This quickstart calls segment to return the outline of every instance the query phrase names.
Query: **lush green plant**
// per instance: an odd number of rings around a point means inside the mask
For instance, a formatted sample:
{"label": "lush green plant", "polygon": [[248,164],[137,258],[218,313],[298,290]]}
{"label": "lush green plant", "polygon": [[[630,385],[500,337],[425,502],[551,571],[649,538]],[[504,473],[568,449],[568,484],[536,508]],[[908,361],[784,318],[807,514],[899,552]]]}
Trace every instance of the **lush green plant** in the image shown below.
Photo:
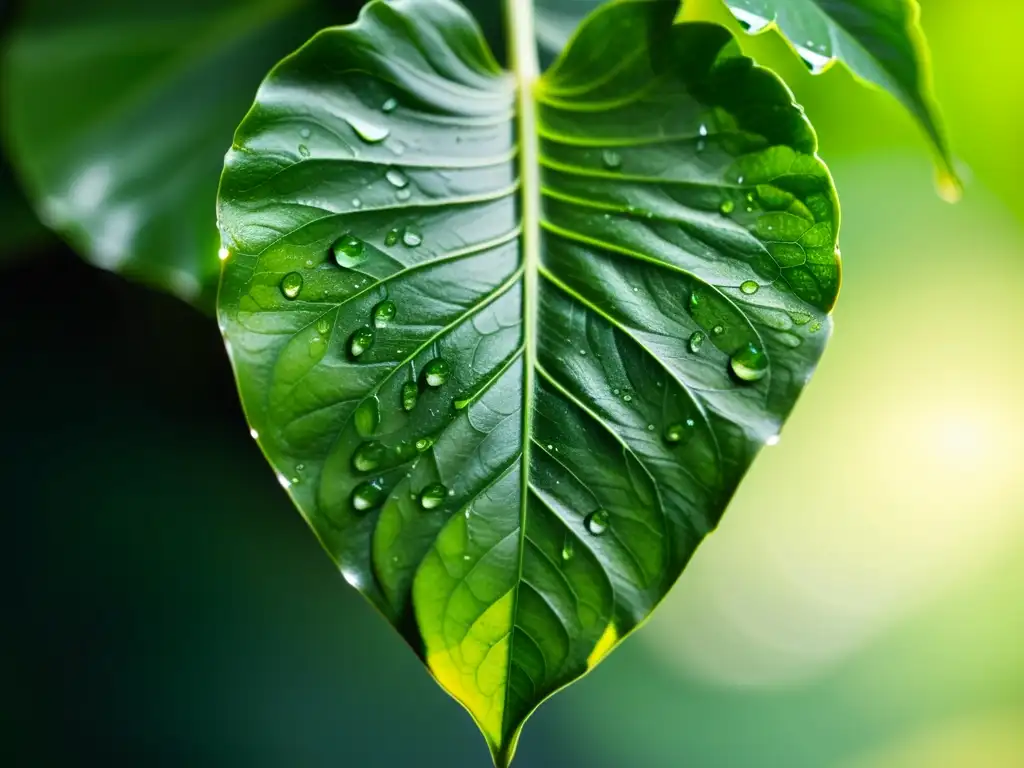
{"label": "lush green plant", "polygon": [[[758,450],[774,440],[825,349],[840,281],[838,201],[810,124],[781,79],[743,56],[731,33],[669,0],[506,2],[510,70],[500,67],[474,15],[454,0],[372,0],[352,25],[325,29],[271,69],[226,154],[217,205],[223,270],[217,311],[249,423],[278,477],[344,576],[382,612],[481,727],[498,765],[510,763],[524,721],[543,699],[587,672],[651,614],[718,519]],[[203,304],[212,299],[218,264],[212,205],[220,154],[259,74],[313,31],[333,20],[327,6],[270,0],[197,5],[168,35],[166,12],[129,2],[75,24],[47,0],[34,0],[8,54],[8,134],[13,155],[44,219],[98,265],[126,272]],[[754,33],[776,22],[814,72],[837,60],[896,95],[920,122],[935,147],[948,191],[956,186],[927,83],[926,58],[914,0],[729,0],[729,9]],[[71,78],[64,101],[39,97]]]}

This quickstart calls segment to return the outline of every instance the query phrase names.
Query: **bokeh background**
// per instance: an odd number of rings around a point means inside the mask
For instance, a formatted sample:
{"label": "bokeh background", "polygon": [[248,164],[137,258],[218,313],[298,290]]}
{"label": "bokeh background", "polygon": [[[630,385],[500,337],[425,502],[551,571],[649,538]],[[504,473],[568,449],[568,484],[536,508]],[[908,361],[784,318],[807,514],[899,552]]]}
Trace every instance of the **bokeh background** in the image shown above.
{"label": "bokeh background", "polygon": [[[1024,764],[1024,212],[1022,3],[923,0],[923,23],[933,48],[936,85],[967,186],[962,202],[952,207],[937,198],[924,139],[891,97],[860,87],[841,67],[812,79],[773,34],[743,40],[747,50],[784,73],[815,123],[842,198],[845,280],[832,345],[780,441],[757,461],[728,513],[653,619],[592,674],[542,707],[524,731],[517,766],[747,768],[1018,768]],[[37,237],[24,202],[6,194],[0,201],[6,251],[0,303],[0,505],[5,523],[1,762],[6,765],[481,767],[490,762],[483,742],[466,714],[434,684],[391,629],[340,578],[284,495],[247,433],[215,324],[182,303],[88,267],[54,239]]]}

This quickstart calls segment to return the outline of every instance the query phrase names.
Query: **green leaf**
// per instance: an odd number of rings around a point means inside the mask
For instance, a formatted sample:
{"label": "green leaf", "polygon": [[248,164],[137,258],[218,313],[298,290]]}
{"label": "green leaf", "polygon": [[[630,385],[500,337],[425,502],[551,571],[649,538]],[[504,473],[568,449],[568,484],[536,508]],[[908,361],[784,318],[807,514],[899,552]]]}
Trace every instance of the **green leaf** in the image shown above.
{"label": "green leaf", "polygon": [[194,0],[172,3],[149,3],[125,0],[68,4],[62,0],[29,0],[4,56],[4,109],[9,150],[41,217],[94,265],[124,273],[204,306],[212,306],[219,276],[218,239],[213,211],[218,173],[233,130],[268,68],[321,27],[338,19],[338,11],[299,0]]}
{"label": "green leaf", "polygon": [[354,26],[324,30],[267,76],[227,158],[218,202],[226,259],[218,313],[252,430],[288,492],[341,571],[396,627],[440,682],[475,717],[500,767],[510,762],[523,721],[544,698],[583,675],[650,615],[715,524],[759,448],[773,441],[824,350],[839,282],[837,199],[810,126],[781,80],[742,57],[727,30],[710,24],[673,25],[675,0],[620,0],[597,10],[553,68],[539,78],[528,2],[509,3],[514,72],[498,68],[470,15],[451,0],[370,2]]}
{"label": "green leaf", "polygon": [[579,26],[580,22],[601,4],[604,0],[535,0],[535,31],[543,63],[553,61],[561,52]]}
{"label": "green leaf", "polygon": [[919,22],[920,10],[917,0],[724,0],[732,13],[752,35],[775,25],[788,39],[814,74],[824,72],[835,60],[841,60],[859,77],[888,91],[898,98],[925,130],[943,167],[943,175],[940,179],[940,191],[946,197],[955,199],[959,194],[959,187],[932,89],[928,48]]}

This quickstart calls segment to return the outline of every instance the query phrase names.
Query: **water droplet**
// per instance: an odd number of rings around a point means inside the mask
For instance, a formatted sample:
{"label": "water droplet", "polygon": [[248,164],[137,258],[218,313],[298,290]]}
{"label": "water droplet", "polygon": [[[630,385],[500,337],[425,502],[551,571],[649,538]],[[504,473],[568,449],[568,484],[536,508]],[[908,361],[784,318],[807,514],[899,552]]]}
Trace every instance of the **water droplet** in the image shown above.
{"label": "water droplet", "polygon": [[816,333],[820,331],[822,327],[821,322],[816,320],[809,327],[810,334]]}
{"label": "water droplet", "polygon": [[447,494],[447,489],[443,484],[437,483],[433,483],[425,488],[420,494],[419,501],[422,508],[426,510],[431,510],[441,506]]}
{"label": "water droplet", "polygon": [[379,126],[373,124],[351,116],[347,116],[346,121],[361,140],[370,144],[374,144],[382,142],[390,135],[390,131],[387,127]]}
{"label": "water droplet", "polygon": [[586,356],[587,353],[585,349],[580,349],[579,352],[580,356]]}
{"label": "water droplet", "polygon": [[350,338],[349,343],[349,352],[354,357],[359,357],[371,347],[375,338],[375,332],[370,326],[364,326],[353,333]]}
{"label": "water droplet", "polygon": [[396,199],[403,202],[409,200],[411,197],[412,193],[410,189],[406,188],[405,189],[401,189],[396,192]]}
{"label": "water droplet", "polygon": [[414,443],[409,441],[402,441],[395,446],[394,451],[396,457],[399,461],[399,463],[405,463],[417,456],[418,452]]}
{"label": "water droplet", "polygon": [[434,439],[430,437],[424,437],[419,439],[415,441],[415,446],[418,451],[423,452],[430,449],[435,443]]}
{"label": "water droplet", "polygon": [[368,256],[365,249],[365,243],[350,233],[346,233],[333,244],[331,249],[336,262],[340,267],[351,269],[358,266],[367,260]]}
{"label": "water droplet", "polygon": [[698,310],[705,304],[705,297],[697,291],[693,291],[690,296],[690,308],[691,312]]}
{"label": "water droplet", "polygon": [[394,246],[399,240],[401,236],[400,230],[396,228],[392,228],[386,235],[384,240],[386,246]]}
{"label": "water droplet", "polygon": [[310,151],[308,147],[304,144],[298,144],[298,150],[299,154],[304,158],[308,158],[310,155]]}
{"label": "water droplet", "polygon": [[744,182],[745,177],[743,175],[739,175],[737,178],[737,183],[739,184],[743,184]]}
{"label": "water droplet", "polygon": [[402,387],[401,394],[402,408],[407,412],[412,411],[416,406],[419,392],[416,384],[412,382],[406,382]]}
{"label": "water droplet", "polygon": [[249,433],[252,439],[257,440],[259,439],[259,434],[256,430],[251,428]]}
{"label": "water droplet", "polygon": [[376,305],[373,311],[373,322],[376,327],[380,328],[388,326],[395,318],[397,311],[397,304],[392,300],[388,299],[381,302]]}
{"label": "water droplet", "polygon": [[939,170],[936,175],[936,186],[939,197],[944,201],[952,204],[960,201],[963,193],[963,188],[961,183],[958,178],[949,171],[945,170]]}
{"label": "water droplet", "polygon": [[396,188],[403,188],[407,186],[409,182],[408,178],[400,171],[396,169],[390,169],[386,172],[385,176],[389,183]]}
{"label": "water droplet", "polygon": [[741,282],[740,288],[741,292],[747,295],[752,295],[757,293],[760,287],[758,283],[751,280]]}
{"label": "water droplet", "polygon": [[287,299],[292,300],[296,299],[299,295],[303,284],[303,277],[297,272],[293,272],[286,275],[282,280],[280,284],[281,291]]}
{"label": "water droplet", "polygon": [[724,326],[720,325],[717,325],[712,328],[712,333],[715,335],[720,335],[725,332]]}
{"label": "water droplet", "polygon": [[765,442],[765,445],[771,447],[778,445],[781,439],[780,435],[776,434],[768,437]]}
{"label": "water droplet", "polygon": [[692,436],[695,425],[694,419],[687,419],[683,422],[679,422],[671,424],[665,429],[664,436],[667,443],[674,444],[678,444],[686,440],[688,441]]}
{"label": "water droplet", "polygon": [[353,455],[352,460],[353,467],[360,472],[371,472],[377,469],[383,461],[386,455],[386,449],[380,442],[374,441],[369,441],[361,444],[356,450]]}
{"label": "water droplet", "polygon": [[702,123],[699,127],[698,132],[701,137],[706,137],[708,134],[708,129],[706,124]]}
{"label": "water droplet", "polygon": [[382,479],[378,478],[371,481],[360,483],[353,491],[351,499],[351,503],[354,510],[358,512],[365,512],[379,506],[384,500],[386,495]]}
{"label": "water droplet", "polygon": [[572,560],[575,554],[575,547],[574,540],[567,535],[564,540],[561,556],[563,561],[566,562]]}
{"label": "water droplet", "polygon": [[731,5],[730,8],[733,14],[744,28],[751,34],[755,34],[763,30],[770,24],[770,20],[753,13]]}
{"label": "water droplet", "polygon": [[587,531],[593,535],[599,536],[605,533],[609,527],[610,519],[610,515],[608,511],[603,509],[599,509],[587,515],[584,521],[584,525]]}
{"label": "water droplet", "polygon": [[748,343],[732,356],[730,362],[731,369],[737,378],[745,382],[755,382],[763,378],[768,370],[768,358],[761,349],[752,343]]}
{"label": "water droplet", "polygon": [[705,339],[704,333],[700,331],[696,331],[689,337],[689,348],[692,354],[697,354],[701,349]]}
{"label": "water droplet", "polygon": [[621,155],[617,151],[611,150],[605,150],[602,154],[602,159],[605,167],[610,170],[617,170],[621,167],[622,161]]}
{"label": "water droplet", "polygon": [[394,98],[388,98],[383,104],[381,108],[383,112],[388,113],[393,112],[397,108],[398,104],[397,100]]}
{"label": "water droplet", "polygon": [[439,387],[445,384],[450,376],[451,368],[450,364],[445,359],[437,358],[427,363],[423,370],[426,383],[431,387]]}
{"label": "water droplet", "polygon": [[300,137],[304,139],[308,139],[311,134],[310,128],[302,128],[300,131]]}
{"label": "water droplet", "polygon": [[724,200],[720,206],[720,212],[724,215],[728,215],[732,213],[735,207],[735,204],[733,200]]}
{"label": "water droplet", "polygon": [[632,395],[628,394],[623,395],[623,401],[627,403],[632,402],[633,398]]}
{"label": "water droplet", "polygon": [[362,207],[362,203],[361,199],[357,197],[352,199],[351,204],[353,208],[358,209]]}
{"label": "water droplet", "polygon": [[330,332],[331,328],[331,320],[326,317],[322,317],[317,320],[316,325],[316,331],[321,334],[325,335]]}
{"label": "water droplet", "polygon": [[354,423],[357,433],[363,437],[368,437],[373,435],[376,431],[380,422],[380,414],[379,401],[376,394],[361,402],[354,412]]}
{"label": "water droplet", "polygon": [[652,422],[652,424],[648,424],[647,429],[647,430],[652,432],[655,430],[655,426]]}
{"label": "water droplet", "polygon": [[411,228],[406,228],[402,236],[403,244],[409,247],[418,247],[422,242],[422,236],[415,229]]}
{"label": "water droplet", "polygon": [[221,247],[218,251],[218,257],[222,262],[228,259],[230,255],[230,251],[226,248]]}

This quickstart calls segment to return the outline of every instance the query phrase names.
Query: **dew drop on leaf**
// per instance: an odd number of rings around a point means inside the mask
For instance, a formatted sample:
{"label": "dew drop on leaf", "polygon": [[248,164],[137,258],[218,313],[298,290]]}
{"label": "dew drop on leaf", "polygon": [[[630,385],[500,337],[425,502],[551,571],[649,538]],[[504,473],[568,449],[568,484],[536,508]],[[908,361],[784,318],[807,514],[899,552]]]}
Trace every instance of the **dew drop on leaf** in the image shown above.
{"label": "dew drop on leaf", "polygon": [[412,382],[407,382],[402,386],[401,395],[402,406],[404,411],[409,412],[413,410],[417,404],[419,392],[416,384]]}
{"label": "dew drop on leaf", "polygon": [[736,377],[743,382],[755,382],[763,378],[768,370],[768,359],[762,350],[753,343],[749,343],[744,346],[731,357],[730,366]]}
{"label": "dew drop on leaf", "polygon": [[740,288],[741,292],[747,295],[752,295],[757,293],[760,287],[758,283],[751,280],[741,282]]}
{"label": "dew drop on leaf", "polygon": [[414,229],[410,227],[405,229],[402,238],[403,243],[408,247],[418,247],[422,242],[422,236]]}
{"label": "dew drop on leaf", "polygon": [[394,98],[388,98],[383,104],[381,108],[383,112],[388,113],[393,112],[397,108],[398,104],[397,100]]}
{"label": "dew drop on leaf", "polygon": [[326,317],[322,317],[317,320],[316,325],[316,329],[318,333],[325,335],[329,333],[331,329],[331,320]]}
{"label": "dew drop on leaf", "polygon": [[419,501],[422,508],[426,510],[431,510],[441,506],[447,494],[447,489],[443,484],[437,483],[433,483],[425,488],[420,494]]}
{"label": "dew drop on leaf", "polygon": [[705,336],[703,332],[699,331],[696,331],[690,336],[688,344],[691,353],[695,354],[699,353],[705,340]]}
{"label": "dew drop on leaf", "polygon": [[376,431],[380,422],[380,413],[379,400],[375,394],[362,402],[356,409],[354,413],[354,423],[357,433],[363,437],[368,437],[373,435]]}
{"label": "dew drop on leaf", "polygon": [[605,150],[602,154],[603,165],[610,170],[617,170],[621,167],[622,161],[621,156],[617,151],[611,150]]}
{"label": "dew drop on leaf", "polygon": [[587,531],[593,535],[599,536],[605,533],[609,527],[610,519],[610,515],[608,511],[603,509],[599,509],[587,515],[584,521],[584,525]]}
{"label": "dew drop on leaf", "polygon": [[297,272],[293,272],[286,275],[282,280],[280,284],[281,291],[286,298],[290,300],[294,300],[299,296],[303,283],[303,277]]}
{"label": "dew drop on leaf", "polygon": [[720,211],[723,215],[727,215],[731,214],[734,210],[735,204],[733,200],[726,200],[721,203],[720,207]]}
{"label": "dew drop on leaf", "polygon": [[358,266],[367,260],[365,245],[361,240],[350,233],[346,233],[333,244],[331,249],[336,263],[341,267],[350,269]]}
{"label": "dew drop on leaf", "polygon": [[360,483],[352,492],[351,500],[352,508],[357,512],[366,512],[380,505],[386,496],[382,479],[378,478],[371,481]]}
{"label": "dew drop on leaf", "polygon": [[374,330],[368,326],[364,326],[353,333],[350,338],[349,343],[349,352],[354,357],[358,357],[365,353],[373,344],[375,337]]}
{"label": "dew drop on leaf", "polygon": [[389,230],[385,237],[384,241],[386,246],[394,246],[399,240],[401,236],[400,229],[394,228]]}
{"label": "dew drop on leaf", "polygon": [[309,128],[302,128],[300,131],[301,138],[306,139],[310,138],[311,132]]}
{"label": "dew drop on leaf", "polygon": [[360,472],[371,472],[377,469],[384,460],[386,453],[385,447],[380,443],[376,441],[369,441],[361,444],[356,450],[353,455],[352,460],[353,467]]}
{"label": "dew drop on leaf", "polygon": [[386,327],[393,321],[397,313],[397,304],[392,300],[388,299],[381,302],[376,305],[373,311],[373,324],[378,328]]}
{"label": "dew drop on leaf", "polygon": [[424,375],[427,385],[431,387],[439,387],[445,384],[450,376],[451,368],[449,364],[445,359],[437,358],[427,363],[424,369]]}
{"label": "dew drop on leaf", "polygon": [[390,169],[386,172],[385,176],[388,182],[393,186],[397,188],[403,188],[407,186],[409,182],[407,177],[400,171],[396,169]]}
{"label": "dew drop on leaf", "polygon": [[687,419],[684,421],[670,424],[664,431],[664,437],[666,441],[671,444],[678,444],[688,440],[692,437],[695,424],[694,419]]}
{"label": "dew drop on leaf", "polygon": [[717,325],[712,328],[712,333],[715,335],[720,335],[725,332],[724,326],[720,325]]}
{"label": "dew drop on leaf", "polygon": [[575,549],[574,540],[567,535],[564,540],[561,555],[563,561],[566,562],[572,560],[575,554]]}
{"label": "dew drop on leaf", "polygon": [[422,437],[424,438],[416,439],[415,446],[418,451],[423,452],[430,449],[434,444],[434,439],[429,437]]}
{"label": "dew drop on leaf", "polygon": [[304,158],[308,158],[310,155],[310,151],[308,147],[304,144],[298,144],[298,150],[299,154]]}
{"label": "dew drop on leaf", "polygon": [[379,143],[385,140],[390,134],[390,129],[383,126],[379,126],[352,116],[345,117],[345,119],[353,130],[362,141],[371,144]]}

